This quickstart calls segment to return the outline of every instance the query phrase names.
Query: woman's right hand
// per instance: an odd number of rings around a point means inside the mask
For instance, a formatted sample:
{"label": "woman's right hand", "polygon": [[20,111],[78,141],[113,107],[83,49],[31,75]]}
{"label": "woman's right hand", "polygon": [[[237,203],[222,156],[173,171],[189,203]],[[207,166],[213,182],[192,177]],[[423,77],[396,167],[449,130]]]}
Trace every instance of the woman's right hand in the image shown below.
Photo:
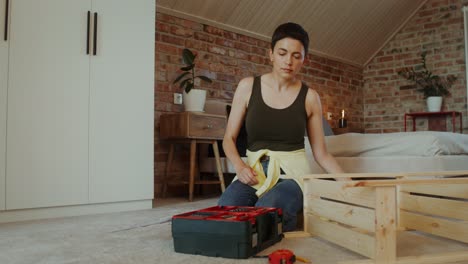
{"label": "woman's right hand", "polygon": [[258,181],[256,177],[257,175],[256,171],[247,165],[243,167],[237,172],[237,176],[238,180],[245,184],[252,186],[258,183]]}

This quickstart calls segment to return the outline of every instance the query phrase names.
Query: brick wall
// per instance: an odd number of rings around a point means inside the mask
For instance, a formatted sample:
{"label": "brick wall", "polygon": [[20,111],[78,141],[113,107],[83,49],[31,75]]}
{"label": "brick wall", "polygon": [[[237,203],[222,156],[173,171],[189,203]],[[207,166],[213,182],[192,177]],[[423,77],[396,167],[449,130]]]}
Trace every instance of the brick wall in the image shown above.
{"label": "brick wall", "polygon": [[[466,94],[463,19],[462,8],[468,1],[452,0],[429,0],[389,42],[382,49],[365,68],[363,73],[364,81],[364,127],[366,132],[373,133],[400,132],[404,130],[404,113],[426,111],[426,104],[422,94],[409,82],[400,77],[397,73],[401,68],[417,66],[420,62],[420,55],[423,50],[428,52],[426,59],[428,68],[435,74],[442,75],[453,74],[458,78],[454,86],[450,88],[451,95],[444,98],[443,110],[450,110],[461,111],[466,117]],[[427,130],[427,120],[418,118],[418,130]],[[451,128],[450,122],[446,125]]]}
{"label": "brick wall", "polygon": [[[178,86],[172,84],[181,65],[181,50],[186,47],[198,54],[198,73],[205,74],[215,81],[211,84],[202,83],[202,88],[208,90],[208,98],[231,101],[238,82],[245,77],[265,73],[271,70],[268,56],[269,42],[257,39],[211,26],[161,13],[156,13],[156,54],[155,63],[156,67],[155,108],[155,174],[156,192],[158,193],[166,162],[168,147],[166,143],[159,140],[159,116],[164,113],[184,111],[182,106],[173,104],[173,93],[181,92]],[[332,112],[335,117],[339,117],[341,109],[346,109],[349,127],[360,127],[363,120],[362,68],[315,55],[310,54],[302,70],[302,80],[321,95],[323,112]],[[188,171],[188,163],[179,163],[174,166],[178,175]],[[177,151],[182,155],[179,160],[188,160],[188,151]],[[331,120],[332,126],[336,126],[336,120]],[[315,36],[311,36],[312,42]]]}

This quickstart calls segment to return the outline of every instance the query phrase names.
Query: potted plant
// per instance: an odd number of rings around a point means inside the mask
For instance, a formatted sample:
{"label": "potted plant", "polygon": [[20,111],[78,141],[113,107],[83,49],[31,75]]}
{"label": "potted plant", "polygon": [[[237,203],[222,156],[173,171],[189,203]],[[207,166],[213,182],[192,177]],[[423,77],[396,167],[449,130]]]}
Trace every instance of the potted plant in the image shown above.
{"label": "potted plant", "polygon": [[182,53],[182,61],[185,66],[179,69],[183,72],[174,80],[173,84],[179,82],[179,86],[183,91],[183,99],[185,111],[200,112],[204,112],[204,106],[206,98],[206,90],[199,89],[195,89],[195,83],[197,79],[210,83],[213,81],[210,78],[202,75],[195,75],[195,63],[196,57],[190,49],[185,48]]}
{"label": "potted plant", "polygon": [[405,68],[397,73],[408,80],[414,82],[418,91],[423,93],[424,97],[427,101],[427,110],[430,112],[439,112],[441,109],[443,97],[450,94],[449,89],[453,84],[457,78],[453,75],[449,75],[444,77],[432,74],[432,72],[427,69],[426,63],[426,59],[427,51],[421,53],[422,69],[418,70],[414,68]]}

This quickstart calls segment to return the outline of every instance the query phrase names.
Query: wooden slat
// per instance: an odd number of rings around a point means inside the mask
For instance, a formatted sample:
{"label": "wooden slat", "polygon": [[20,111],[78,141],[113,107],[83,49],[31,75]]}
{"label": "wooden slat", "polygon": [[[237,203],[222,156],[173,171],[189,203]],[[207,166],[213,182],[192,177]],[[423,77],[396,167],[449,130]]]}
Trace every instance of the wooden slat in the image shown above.
{"label": "wooden slat", "polygon": [[329,201],[318,198],[312,198],[305,209],[307,213],[311,213],[321,217],[324,217],[331,220],[362,229],[371,232],[375,232],[374,210],[366,208],[350,205],[344,204],[339,202]]}
{"label": "wooden slat", "polygon": [[397,172],[373,173],[375,172],[367,173],[349,173],[327,174],[313,174],[305,175],[303,179],[330,178],[349,178],[347,177],[356,178],[397,178],[420,177],[444,177],[463,176],[468,176],[468,170],[464,170],[462,171],[439,171],[417,172]]}
{"label": "wooden slat", "polygon": [[346,181],[340,182],[316,179],[310,179],[304,182],[307,191],[305,194],[304,199],[309,199],[313,196],[319,196],[331,199],[364,206],[374,208],[375,202],[375,193],[373,188],[363,187],[346,188]]}
{"label": "wooden slat", "polygon": [[430,185],[412,186],[402,186],[401,191],[409,192],[420,193],[435,195],[445,196],[457,198],[468,199],[468,184],[428,184]]}
{"label": "wooden slat", "polygon": [[430,214],[440,216],[458,219],[463,220],[468,220],[468,201],[459,201],[437,198],[422,196],[412,195],[408,193],[402,192],[400,195],[400,209],[404,209],[408,211],[413,211],[426,214]]}
{"label": "wooden slat", "polygon": [[380,180],[374,180],[356,181],[348,182],[347,187],[372,187],[385,186],[408,185],[421,185],[438,184],[436,185],[445,184],[468,184],[468,178],[431,178],[427,179],[402,179]]}
{"label": "wooden slat", "polygon": [[375,224],[375,251],[376,249],[375,257],[376,263],[393,263],[396,259],[396,206],[396,192],[395,187],[376,187]]}
{"label": "wooden slat", "polygon": [[285,238],[295,238],[310,237],[311,235],[311,234],[304,231],[292,231],[290,232],[285,232],[283,233]]}
{"label": "wooden slat", "polygon": [[417,214],[401,210],[400,213],[400,225],[408,228],[413,229],[448,238],[463,242],[468,243],[468,222],[459,222],[443,219],[422,215]]}
{"label": "wooden slat", "polygon": [[311,214],[305,215],[310,219],[307,221],[308,225],[306,229],[311,235],[315,235],[333,243],[353,251],[370,258],[373,258],[375,253],[374,246],[374,238],[370,236],[350,229],[337,224],[322,220],[323,219]]}
{"label": "wooden slat", "polygon": [[[396,260],[395,264],[434,264],[449,263],[461,261],[468,261],[468,251],[458,251],[456,252],[452,252],[432,254],[427,254],[419,256],[415,256],[401,257]],[[341,264],[375,264],[375,261],[370,259],[365,260],[341,261],[337,263]]]}

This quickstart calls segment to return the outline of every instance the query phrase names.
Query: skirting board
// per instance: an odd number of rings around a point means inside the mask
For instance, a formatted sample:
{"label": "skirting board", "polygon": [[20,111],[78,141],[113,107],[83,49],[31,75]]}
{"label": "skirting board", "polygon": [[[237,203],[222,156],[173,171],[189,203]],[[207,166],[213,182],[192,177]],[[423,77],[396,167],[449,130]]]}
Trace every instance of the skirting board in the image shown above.
{"label": "skirting board", "polygon": [[96,214],[138,210],[151,209],[153,205],[152,200],[143,200],[119,202],[111,203],[93,204],[57,207],[43,208],[29,209],[5,211],[0,211],[0,223],[4,223],[21,221],[65,217],[78,216],[83,215]]}

